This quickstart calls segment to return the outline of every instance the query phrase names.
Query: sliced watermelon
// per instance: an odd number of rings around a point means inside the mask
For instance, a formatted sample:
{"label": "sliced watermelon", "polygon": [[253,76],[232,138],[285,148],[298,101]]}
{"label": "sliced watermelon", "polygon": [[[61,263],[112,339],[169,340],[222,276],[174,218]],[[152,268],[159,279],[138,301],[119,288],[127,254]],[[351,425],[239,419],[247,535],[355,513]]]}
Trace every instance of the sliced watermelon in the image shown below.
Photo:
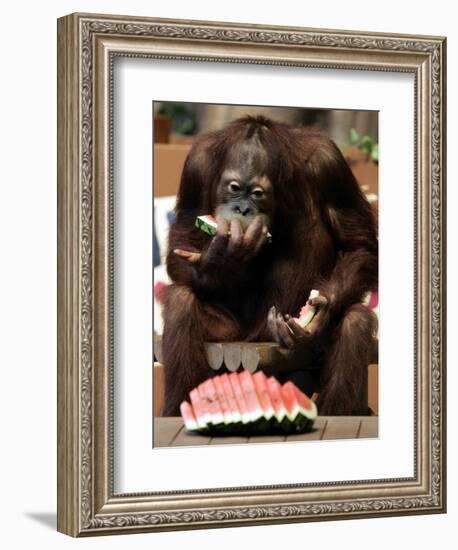
{"label": "sliced watermelon", "polygon": [[310,418],[316,419],[317,415],[317,409],[316,404],[293,383],[290,381],[285,384],[292,387],[295,393],[300,409]]}
{"label": "sliced watermelon", "polygon": [[185,423],[186,429],[192,431],[198,430],[199,426],[197,421],[192,407],[187,401],[183,401],[180,405],[180,411]]}
{"label": "sliced watermelon", "polygon": [[208,412],[210,416],[210,423],[214,426],[218,426],[224,423],[224,418],[220,404],[218,400],[216,390],[212,379],[210,378],[198,386],[199,394],[206,407]]}
{"label": "sliced watermelon", "polygon": [[195,224],[199,229],[212,236],[216,235],[217,229],[217,224],[216,220],[213,216],[209,215],[204,215],[196,217]]}
{"label": "sliced watermelon", "polygon": [[231,411],[230,411],[226,395],[223,389],[223,385],[219,376],[215,376],[212,380],[216,391],[217,396],[223,415],[225,424],[229,424],[233,422]]}
{"label": "sliced watermelon", "polygon": [[197,388],[196,388],[190,392],[190,398],[194,413],[199,429],[206,429],[207,425],[211,423],[211,416],[208,409],[202,401],[199,392]]}
{"label": "sliced watermelon", "polygon": [[239,374],[235,372],[231,372],[228,376],[241,416],[242,424],[250,423],[251,419],[242,389],[238,375]]}
{"label": "sliced watermelon", "polygon": [[287,412],[285,404],[283,400],[281,386],[277,379],[272,376],[267,379],[267,385],[274,410],[275,417],[277,421],[278,425],[280,431],[288,433],[291,429],[291,423],[287,415]]}
{"label": "sliced watermelon", "polygon": [[286,382],[283,386],[273,377],[267,378],[262,371],[252,374],[247,371],[240,373],[234,373],[215,376],[207,380],[190,392],[191,404],[186,401],[181,402],[180,409],[186,428],[191,431],[196,431],[213,436],[234,434],[243,435],[251,435],[271,433],[299,433],[310,430],[317,415],[316,405],[291,382]]}
{"label": "sliced watermelon", "polygon": [[[314,316],[316,312],[316,306],[311,305],[307,303],[300,311],[299,317],[294,318],[295,322],[299,324],[303,329],[310,323]],[[310,293],[308,300],[315,298],[319,296],[319,290],[312,289]]]}
{"label": "sliced watermelon", "polygon": [[258,398],[256,390],[252,377],[251,373],[247,371],[243,371],[239,376],[240,382],[251,421],[254,422],[264,417],[264,412],[262,408],[261,404]]}
{"label": "sliced watermelon", "polygon": [[287,416],[292,424],[294,429],[293,431],[300,432],[304,431],[312,425],[317,415],[316,405],[291,382],[287,381],[281,388],[283,400],[286,406]]}
{"label": "sliced watermelon", "polygon": [[274,411],[272,403],[266,381],[267,379],[263,371],[257,371],[252,377],[260,404],[263,410],[264,416],[269,421],[274,415]]}
{"label": "sliced watermelon", "polygon": [[220,376],[222,386],[226,399],[226,401],[234,423],[238,423],[242,421],[242,417],[233,390],[228,374],[226,372]]}

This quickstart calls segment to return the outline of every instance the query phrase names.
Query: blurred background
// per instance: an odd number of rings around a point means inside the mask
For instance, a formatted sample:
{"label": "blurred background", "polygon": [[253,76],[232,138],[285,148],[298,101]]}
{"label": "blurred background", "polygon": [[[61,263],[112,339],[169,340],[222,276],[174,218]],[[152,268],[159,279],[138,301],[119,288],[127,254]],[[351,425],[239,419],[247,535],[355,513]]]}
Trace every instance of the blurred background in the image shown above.
{"label": "blurred background", "polygon": [[369,194],[371,202],[375,202],[378,191],[378,111],[369,111],[297,108],[293,107],[272,107],[174,102],[153,102],[154,158],[154,198],[176,195],[184,161],[197,134],[224,127],[233,120],[245,115],[261,115],[296,126],[316,127],[330,136],[342,150],[364,191]]}
{"label": "blurred background", "polygon": [[378,112],[372,111],[297,108],[293,107],[272,107],[175,102],[154,102],[153,109],[155,119],[158,123],[156,130],[155,138],[166,139],[171,142],[192,142],[192,137],[198,133],[221,128],[236,118],[246,115],[263,115],[279,121],[299,126],[311,126],[319,128],[325,132],[338,144],[344,145],[348,143],[351,129],[355,130],[362,136],[368,136],[377,143],[378,133]]}
{"label": "blurred background", "polygon": [[[357,180],[377,214],[378,204],[378,111],[314,109],[287,107],[266,107],[176,102],[153,102],[153,184],[154,210],[153,233],[154,289],[154,323],[155,353],[154,384],[154,415],[158,415],[162,407],[163,393],[163,373],[160,354],[160,339],[163,327],[161,301],[161,289],[170,282],[166,270],[165,261],[169,228],[174,219],[174,208],[184,162],[197,134],[221,128],[233,120],[245,115],[263,115],[277,121],[297,126],[315,127],[329,135],[341,149]],[[378,409],[378,378],[377,365],[369,370],[369,401],[372,410],[376,413]],[[378,314],[378,294],[371,298],[371,305]]]}

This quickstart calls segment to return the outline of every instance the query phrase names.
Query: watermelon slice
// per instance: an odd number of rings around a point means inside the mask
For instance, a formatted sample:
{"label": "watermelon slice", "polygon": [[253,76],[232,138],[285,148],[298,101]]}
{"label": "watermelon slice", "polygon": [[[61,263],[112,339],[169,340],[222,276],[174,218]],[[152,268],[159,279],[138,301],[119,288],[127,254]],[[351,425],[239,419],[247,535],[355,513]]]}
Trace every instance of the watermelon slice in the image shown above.
{"label": "watermelon slice", "polygon": [[228,375],[231,385],[241,416],[242,423],[245,424],[250,423],[251,419],[242,389],[240,383],[238,375],[236,372],[233,372]]}
{"label": "watermelon slice", "polygon": [[180,411],[185,423],[186,429],[190,431],[195,431],[199,429],[199,425],[198,424],[192,407],[187,401],[183,401],[180,405]]}
{"label": "watermelon slice", "polygon": [[212,377],[190,392],[190,403],[186,401],[181,403],[180,410],[187,430],[201,432],[212,436],[227,435],[251,435],[271,433],[301,433],[311,429],[317,416],[316,404],[302,392],[291,382],[286,382],[283,386],[273,377],[267,378],[263,372],[259,371],[254,374],[245,371],[239,374],[235,372]]}
{"label": "watermelon slice", "polygon": [[289,427],[289,421],[286,415],[286,407],[281,392],[281,385],[279,381],[271,375],[267,380],[267,386],[277,422],[285,427]]}
{"label": "watermelon slice", "polygon": [[[211,215],[201,215],[196,218],[195,222],[195,226],[197,227],[207,234],[212,236],[216,235],[217,229],[217,222],[215,218]],[[272,242],[272,236],[269,232],[267,235],[267,242]]]}
{"label": "watermelon slice", "polygon": [[211,424],[213,427],[224,424],[224,418],[223,414],[212,379],[210,378],[198,386],[199,395],[209,417],[207,424]]}
{"label": "watermelon slice", "polygon": [[193,410],[198,426],[200,430],[204,430],[211,421],[211,416],[208,411],[203,402],[201,401],[198,389],[196,388],[190,392],[190,398]]}
{"label": "watermelon slice", "polygon": [[263,371],[257,371],[252,377],[255,387],[259,401],[263,410],[264,416],[269,421],[274,415],[274,410],[270,395],[266,382],[267,378]]}
{"label": "watermelon slice", "polygon": [[251,422],[255,422],[264,417],[264,412],[258,397],[251,373],[247,371],[242,371],[239,375],[240,382],[250,416]]}
{"label": "watermelon slice", "polygon": [[225,424],[230,424],[233,420],[231,411],[230,411],[226,395],[224,391],[221,379],[218,376],[213,379],[214,386],[216,390],[217,398],[221,407],[223,414]]}
{"label": "watermelon slice", "polygon": [[[299,324],[303,329],[310,323],[314,316],[316,312],[316,306],[311,305],[307,303],[304,307],[301,308],[298,318],[294,318],[295,322]],[[312,289],[310,293],[308,300],[315,298],[319,296],[319,290]]]}
{"label": "watermelon slice", "polygon": [[281,388],[282,397],[286,408],[287,416],[291,423],[293,431],[301,432],[307,430],[313,423],[317,415],[317,411],[315,403],[312,401],[295,386],[292,382],[288,381]]}
{"label": "watermelon slice", "polygon": [[195,226],[202,230],[204,232],[212,236],[216,235],[217,229],[217,224],[216,220],[213,216],[209,215],[203,215],[197,217],[195,221]]}
{"label": "watermelon slice", "polygon": [[232,416],[232,421],[235,423],[241,423],[242,419],[241,413],[238,406],[228,374],[224,372],[220,377],[223,390],[227,401],[227,405]]}

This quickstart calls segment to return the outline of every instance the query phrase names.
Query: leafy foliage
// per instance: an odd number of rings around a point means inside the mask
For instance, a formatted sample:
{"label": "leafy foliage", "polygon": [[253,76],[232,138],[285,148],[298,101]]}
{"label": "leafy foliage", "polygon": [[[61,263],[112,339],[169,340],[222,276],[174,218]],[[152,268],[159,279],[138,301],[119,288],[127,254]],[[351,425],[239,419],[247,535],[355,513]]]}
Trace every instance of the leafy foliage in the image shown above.
{"label": "leafy foliage", "polygon": [[349,145],[356,146],[361,150],[370,158],[375,162],[378,162],[378,145],[372,137],[368,136],[360,136],[358,132],[354,128],[350,128]]}
{"label": "leafy foliage", "polygon": [[197,121],[195,113],[185,104],[177,102],[164,102],[158,111],[158,114],[165,116],[171,119],[172,131],[177,134],[184,135],[192,135],[196,133],[197,127]]}

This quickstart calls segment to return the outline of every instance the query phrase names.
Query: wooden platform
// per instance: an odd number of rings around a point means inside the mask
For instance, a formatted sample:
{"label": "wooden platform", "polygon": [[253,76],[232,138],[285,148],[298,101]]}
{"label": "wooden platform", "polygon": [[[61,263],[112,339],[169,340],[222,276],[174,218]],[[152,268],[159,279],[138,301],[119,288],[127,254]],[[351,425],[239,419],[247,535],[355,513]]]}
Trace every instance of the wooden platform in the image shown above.
{"label": "wooden platform", "polygon": [[220,437],[209,437],[187,432],[182,421],[181,417],[159,417],[154,419],[154,447],[168,447],[235,444],[242,443],[261,443],[268,442],[326,440],[374,438],[378,438],[378,416],[359,417],[355,416],[324,417],[317,418],[313,431],[309,433],[285,436]]}
{"label": "wooden platform", "polygon": [[[304,367],[302,360],[298,355],[286,349],[282,348],[276,342],[231,342],[213,343],[205,343],[205,348],[209,367],[217,372],[221,369],[233,372],[240,370],[246,370],[252,373],[259,369],[271,374],[281,371],[289,371]],[[162,347],[162,336],[154,333],[154,355],[160,364],[163,360]],[[374,339],[371,345],[370,354],[370,363],[378,363],[378,340]]]}

